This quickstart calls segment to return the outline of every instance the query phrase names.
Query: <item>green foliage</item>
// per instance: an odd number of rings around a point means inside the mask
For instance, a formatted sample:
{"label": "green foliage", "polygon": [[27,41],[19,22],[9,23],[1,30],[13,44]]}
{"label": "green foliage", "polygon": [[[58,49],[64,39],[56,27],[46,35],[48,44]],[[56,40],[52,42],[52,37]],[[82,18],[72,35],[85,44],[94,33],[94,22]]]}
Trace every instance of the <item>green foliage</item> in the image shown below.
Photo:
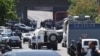
{"label": "green foliage", "polygon": [[97,23],[100,23],[100,15],[98,15],[95,19],[96,24]]}
{"label": "green foliage", "polygon": [[2,25],[4,23],[5,19],[12,19],[17,18],[17,16],[15,8],[14,0],[0,0],[0,23],[2,20]]}
{"label": "green foliage", "polygon": [[97,15],[97,5],[98,5],[96,0],[69,0],[71,3],[70,8],[69,6],[68,13],[71,15],[89,15],[93,18],[95,18]]}

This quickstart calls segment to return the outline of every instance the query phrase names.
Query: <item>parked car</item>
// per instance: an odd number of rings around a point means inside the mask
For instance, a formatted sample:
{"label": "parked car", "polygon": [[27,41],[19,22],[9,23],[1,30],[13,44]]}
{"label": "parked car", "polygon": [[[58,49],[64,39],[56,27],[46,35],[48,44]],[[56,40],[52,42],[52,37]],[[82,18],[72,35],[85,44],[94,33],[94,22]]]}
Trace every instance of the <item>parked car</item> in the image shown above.
{"label": "parked car", "polygon": [[[0,43],[0,48],[1,54],[3,54],[7,52],[12,51],[12,49],[9,45],[2,43]],[[1,55],[0,54],[0,56],[1,56]]]}
{"label": "parked car", "polygon": [[0,28],[0,35],[3,31],[4,30]]}
{"label": "parked car", "polygon": [[29,33],[22,33],[23,43],[28,42],[30,38],[34,37],[33,36],[33,34],[32,34],[28,32]]}
{"label": "parked car", "polygon": [[10,26],[10,27],[17,23],[19,23],[19,21],[8,21],[7,23],[6,21],[6,26]]}
{"label": "parked car", "polygon": [[1,56],[62,56],[60,55],[56,52],[52,50],[33,50],[27,49],[29,50],[25,49],[27,50],[22,49],[24,50],[14,50],[6,53]]}
{"label": "parked car", "polygon": [[49,19],[45,20],[43,23],[42,21],[42,26],[43,24],[45,28],[46,27],[50,29],[54,26],[53,24],[53,20],[52,19]]}
{"label": "parked car", "polygon": [[8,45],[12,47],[18,47],[22,48],[22,44],[21,40],[19,36],[12,36],[10,37],[9,38]]}
{"label": "parked car", "polygon": [[63,21],[57,21],[56,24],[56,29],[62,29],[63,27]]}
{"label": "parked car", "polygon": [[31,31],[32,29],[33,28],[25,25],[26,24],[19,23],[17,24],[15,24],[13,28],[16,30],[16,29],[19,30],[23,31],[24,32]]}
{"label": "parked car", "polygon": [[30,26],[35,29],[37,28],[37,21],[33,20],[30,22]]}

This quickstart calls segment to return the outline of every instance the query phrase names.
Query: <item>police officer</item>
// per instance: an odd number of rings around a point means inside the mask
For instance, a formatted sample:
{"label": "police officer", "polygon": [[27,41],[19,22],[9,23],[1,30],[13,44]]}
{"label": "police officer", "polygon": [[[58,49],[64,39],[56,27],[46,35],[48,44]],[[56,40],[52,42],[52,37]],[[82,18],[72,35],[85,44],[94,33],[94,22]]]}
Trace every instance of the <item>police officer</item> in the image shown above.
{"label": "police officer", "polygon": [[71,41],[70,52],[70,56],[76,56],[76,47],[75,40],[73,40]]}
{"label": "police officer", "polygon": [[0,46],[0,50],[2,54],[6,52],[11,51],[13,49],[8,45],[7,41],[9,40],[5,39],[7,40],[4,40],[2,45],[4,46]]}
{"label": "police officer", "polygon": [[82,56],[81,52],[82,53],[81,51],[82,49],[81,39],[81,37],[79,41],[77,44],[77,56]]}
{"label": "police officer", "polygon": [[92,41],[90,41],[88,45],[89,45],[89,49],[86,55],[87,56],[99,56],[99,54],[96,48],[96,42]]}

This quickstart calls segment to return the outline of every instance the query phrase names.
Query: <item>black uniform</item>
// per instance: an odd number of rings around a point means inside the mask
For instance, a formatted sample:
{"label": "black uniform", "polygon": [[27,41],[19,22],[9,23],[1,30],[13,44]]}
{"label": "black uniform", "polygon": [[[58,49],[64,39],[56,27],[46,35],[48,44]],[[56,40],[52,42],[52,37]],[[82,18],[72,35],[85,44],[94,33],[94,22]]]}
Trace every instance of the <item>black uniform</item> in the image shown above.
{"label": "black uniform", "polygon": [[75,45],[71,45],[69,49],[70,49],[70,56],[76,56],[76,52],[75,54],[76,50],[76,46]]}
{"label": "black uniform", "polygon": [[78,42],[77,45],[77,56],[82,56],[81,52],[82,48],[81,42]]}
{"label": "black uniform", "polygon": [[93,49],[92,47],[91,56],[99,56],[99,55],[95,47]]}
{"label": "black uniform", "polygon": [[1,50],[0,50],[2,54],[9,51],[12,51],[12,48],[8,45],[5,44],[1,46],[0,47]]}

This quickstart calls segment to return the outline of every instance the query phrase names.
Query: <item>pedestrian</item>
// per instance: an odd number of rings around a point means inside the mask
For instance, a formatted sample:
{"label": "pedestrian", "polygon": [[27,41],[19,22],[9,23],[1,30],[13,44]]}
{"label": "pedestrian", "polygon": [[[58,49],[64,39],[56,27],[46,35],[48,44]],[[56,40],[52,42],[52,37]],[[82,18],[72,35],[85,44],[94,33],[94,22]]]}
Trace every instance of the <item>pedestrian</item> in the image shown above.
{"label": "pedestrian", "polygon": [[70,56],[76,56],[76,47],[75,40],[72,40],[71,43],[71,45],[69,49],[70,53]]}
{"label": "pedestrian", "polygon": [[82,52],[82,47],[81,38],[77,44],[77,56],[82,56],[82,54],[80,53],[82,53],[81,50]]}
{"label": "pedestrian", "polygon": [[9,51],[12,51],[12,48],[8,45],[7,41],[9,40],[4,40],[3,44],[2,45],[4,46],[0,46],[0,50],[2,54]]}
{"label": "pedestrian", "polygon": [[92,41],[91,41],[88,43],[89,47],[89,48],[87,52],[86,56],[99,56],[99,54],[96,48],[96,42]]}

